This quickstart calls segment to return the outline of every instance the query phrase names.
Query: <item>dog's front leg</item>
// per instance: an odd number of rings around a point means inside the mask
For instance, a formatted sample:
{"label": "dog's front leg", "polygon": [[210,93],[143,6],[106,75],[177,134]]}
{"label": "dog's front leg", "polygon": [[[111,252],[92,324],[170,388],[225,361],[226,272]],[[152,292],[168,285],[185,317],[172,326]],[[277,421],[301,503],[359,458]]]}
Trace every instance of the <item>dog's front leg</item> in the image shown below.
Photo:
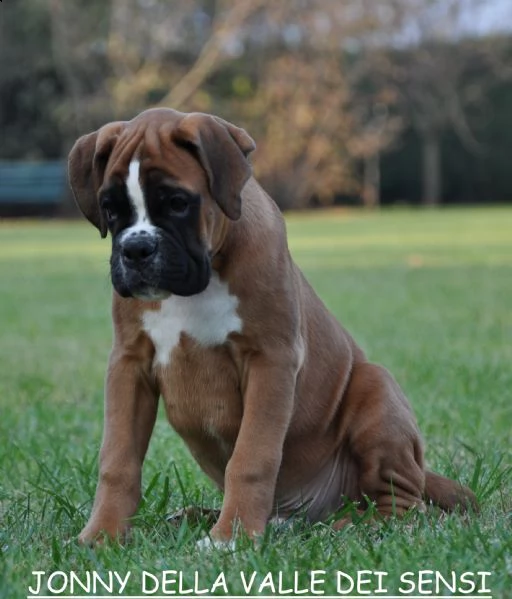
{"label": "dog's front leg", "polygon": [[80,542],[92,542],[104,536],[114,538],[123,536],[129,527],[129,520],[134,514],[140,502],[142,465],[156,418],[158,401],[158,392],[149,372],[138,359],[114,350],[110,357],[106,383],[104,432],[100,457],[99,480],[91,516],[79,538]]}
{"label": "dog's front leg", "polygon": [[296,376],[298,368],[296,356],[272,355],[259,355],[250,359],[247,383],[243,399],[243,418],[233,453],[228,463],[225,473],[225,496],[219,520],[210,533],[212,540],[227,541],[231,539],[238,523],[250,537],[262,534],[272,510],[277,478],[281,463],[284,442],[293,411]]}

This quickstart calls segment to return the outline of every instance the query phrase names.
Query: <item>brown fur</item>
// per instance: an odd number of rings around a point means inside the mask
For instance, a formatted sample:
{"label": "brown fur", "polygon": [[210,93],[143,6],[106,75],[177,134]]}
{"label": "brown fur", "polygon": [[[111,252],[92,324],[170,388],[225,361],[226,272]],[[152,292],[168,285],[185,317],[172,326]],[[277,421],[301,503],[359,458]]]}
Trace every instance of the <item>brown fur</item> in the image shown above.
{"label": "brown fur", "polygon": [[[155,420],[159,394],[163,397],[170,423],[181,436],[204,471],[225,493],[219,521],[211,528],[212,539],[229,540],[238,521],[249,535],[261,535],[271,514],[289,515],[305,500],[304,508],[312,520],[323,518],[342,506],[344,497],[358,502],[368,496],[382,515],[401,514],[413,506],[422,507],[424,496],[447,510],[476,504],[472,492],[449,480],[425,470],[421,437],[411,407],[393,377],[382,367],[369,363],[356,343],[328,311],[289,256],[284,221],[277,207],[252,177],[247,181],[245,156],[254,148],[248,134],[228,123],[205,115],[185,115],[169,110],[145,111],[130,123],[113,124],[78,141],[70,156],[70,178],[77,200],[87,218],[106,234],[97,202],[98,188],[115,177],[126,177],[129,162],[136,154],[143,170],[159,169],[183,186],[201,194],[203,201],[200,236],[214,254],[213,267],[239,301],[238,313],[244,325],[241,333],[231,334],[223,346],[203,347],[183,333],[168,366],[154,365],[154,346],[141,327],[141,313],[151,305],[135,299],[123,299],[114,292],[113,313],[115,339],[107,373],[105,423],[98,487],[92,515],[80,538],[89,542],[104,533],[113,537],[124,534],[140,500],[142,465]],[[241,215],[235,200],[242,193]],[[197,149],[196,157],[190,151],[190,143]]]}

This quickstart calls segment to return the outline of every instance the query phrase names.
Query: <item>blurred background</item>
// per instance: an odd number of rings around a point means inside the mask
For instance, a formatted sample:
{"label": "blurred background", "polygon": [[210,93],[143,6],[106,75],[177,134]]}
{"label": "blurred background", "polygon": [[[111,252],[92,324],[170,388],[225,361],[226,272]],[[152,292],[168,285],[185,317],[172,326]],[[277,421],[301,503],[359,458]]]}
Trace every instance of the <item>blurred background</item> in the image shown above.
{"label": "blurred background", "polygon": [[247,129],[259,145],[252,159],[257,177],[283,210],[342,204],[367,206],[505,203],[512,201],[512,1],[506,0],[5,0],[0,5],[0,135],[0,211],[3,216],[30,214],[74,215],[75,209],[66,184],[65,159],[74,139],[111,120],[128,120],[147,107],[162,105],[181,110],[212,112]]}

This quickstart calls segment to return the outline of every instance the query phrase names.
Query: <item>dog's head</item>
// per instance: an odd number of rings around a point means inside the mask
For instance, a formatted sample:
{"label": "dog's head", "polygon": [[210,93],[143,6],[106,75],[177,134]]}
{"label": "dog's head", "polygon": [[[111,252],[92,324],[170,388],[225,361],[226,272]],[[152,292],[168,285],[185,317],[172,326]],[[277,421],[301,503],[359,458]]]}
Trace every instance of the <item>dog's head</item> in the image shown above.
{"label": "dog's head", "polygon": [[256,145],[246,132],[219,118],[199,113],[183,114],[170,109],[153,109],[143,112],[131,121],[111,123],[79,139],[70,152],[69,161],[70,184],[79,207],[88,220],[96,226],[104,238],[109,230],[112,237],[111,274],[114,287],[121,296],[151,300],[162,299],[172,294],[187,296],[199,293],[208,285],[211,272],[211,256],[228,221],[238,219],[241,214],[241,191],[252,173],[247,157]]}

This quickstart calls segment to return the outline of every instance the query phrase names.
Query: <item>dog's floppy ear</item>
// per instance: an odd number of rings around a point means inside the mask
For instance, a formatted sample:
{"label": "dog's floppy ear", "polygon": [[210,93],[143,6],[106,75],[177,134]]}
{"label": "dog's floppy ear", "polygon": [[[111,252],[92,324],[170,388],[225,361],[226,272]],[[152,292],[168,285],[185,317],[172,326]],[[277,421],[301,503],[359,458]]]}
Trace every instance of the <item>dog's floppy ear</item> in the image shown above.
{"label": "dog's floppy ear", "polygon": [[233,220],[239,219],[241,214],[241,193],[245,184],[251,175],[252,169],[247,157],[255,148],[255,142],[245,131],[222,119],[210,115],[199,113],[192,113],[185,116],[179,123],[172,133],[172,137],[176,144],[189,146],[197,156],[208,177],[210,192],[213,198],[228,217]]}
{"label": "dog's floppy ear", "polygon": [[106,237],[107,231],[107,225],[99,205],[97,194],[102,183],[107,163],[118,136],[125,123],[121,122],[115,122],[103,127],[98,131],[80,137],[75,143],[69,155],[68,162],[68,173],[70,185],[77,204],[83,214],[92,224],[98,228],[102,237]]}

